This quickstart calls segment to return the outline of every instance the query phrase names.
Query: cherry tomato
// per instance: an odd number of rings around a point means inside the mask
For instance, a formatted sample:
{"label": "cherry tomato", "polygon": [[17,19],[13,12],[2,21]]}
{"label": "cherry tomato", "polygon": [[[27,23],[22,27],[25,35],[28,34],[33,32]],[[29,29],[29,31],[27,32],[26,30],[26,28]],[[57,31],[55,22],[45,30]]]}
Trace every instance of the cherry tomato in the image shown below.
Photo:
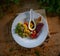
{"label": "cherry tomato", "polygon": [[29,36],[32,38],[36,38],[36,34],[37,36],[36,31],[33,31],[31,35]]}
{"label": "cherry tomato", "polygon": [[36,34],[36,31],[34,29],[33,33]]}

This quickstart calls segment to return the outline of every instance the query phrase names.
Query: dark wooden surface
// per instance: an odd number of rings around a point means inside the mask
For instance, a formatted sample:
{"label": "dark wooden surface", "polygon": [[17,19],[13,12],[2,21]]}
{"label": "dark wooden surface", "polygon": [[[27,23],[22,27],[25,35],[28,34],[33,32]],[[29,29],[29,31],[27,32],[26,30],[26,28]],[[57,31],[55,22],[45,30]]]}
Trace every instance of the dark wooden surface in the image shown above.
{"label": "dark wooden surface", "polygon": [[[37,56],[35,55],[44,56],[56,56],[60,55],[60,20],[58,16],[52,17],[47,17],[48,24],[49,28],[49,32],[50,36],[47,37],[44,43],[40,46],[30,49],[29,49],[22,47],[16,43],[12,37],[11,32],[11,26],[13,21],[15,17],[18,13],[16,12],[14,13],[9,13],[4,16],[3,19],[0,20],[0,56]],[[37,12],[42,13],[43,16],[47,16],[45,14],[45,10],[34,10]],[[37,53],[38,53],[38,54],[37,55]]]}

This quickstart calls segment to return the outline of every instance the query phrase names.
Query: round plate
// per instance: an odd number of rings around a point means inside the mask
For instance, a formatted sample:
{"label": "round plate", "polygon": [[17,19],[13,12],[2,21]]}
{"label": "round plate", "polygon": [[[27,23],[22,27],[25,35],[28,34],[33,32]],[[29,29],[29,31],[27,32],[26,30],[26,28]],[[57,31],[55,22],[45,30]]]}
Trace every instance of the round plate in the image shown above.
{"label": "round plate", "polygon": [[48,25],[46,20],[43,16],[38,13],[34,12],[34,14],[33,12],[34,18],[38,18],[40,15],[42,17],[42,21],[44,25],[40,34],[36,39],[21,38],[17,33],[16,35],[15,30],[17,23],[22,22],[23,23],[25,18],[30,16],[28,14],[30,13],[28,12],[23,12],[25,13],[20,13],[15,19],[13,22],[11,30],[12,34],[13,37],[16,42],[20,45],[27,48],[32,48],[38,46],[42,44],[46,38],[48,34]]}

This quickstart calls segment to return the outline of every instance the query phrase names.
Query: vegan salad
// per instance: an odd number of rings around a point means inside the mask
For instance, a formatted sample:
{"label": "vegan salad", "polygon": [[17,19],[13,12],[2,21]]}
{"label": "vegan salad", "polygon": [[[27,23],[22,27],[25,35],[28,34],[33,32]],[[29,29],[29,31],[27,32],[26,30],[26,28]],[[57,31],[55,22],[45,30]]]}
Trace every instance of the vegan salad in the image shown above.
{"label": "vegan salad", "polygon": [[[41,18],[42,20],[41,15],[39,18],[35,19],[36,27],[36,29],[32,31],[28,28],[28,24],[29,25],[27,21],[24,21],[24,23],[19,22],[16,26],[15,31],[16,35],[17,34],[22,38],[28,38],[28,37],[33,39],[38,37],[44,24],[43,23],[42,21],[41,23]],[[30,23],[30,27],[33,28],[34,27],[34,23],[31,21]]]}

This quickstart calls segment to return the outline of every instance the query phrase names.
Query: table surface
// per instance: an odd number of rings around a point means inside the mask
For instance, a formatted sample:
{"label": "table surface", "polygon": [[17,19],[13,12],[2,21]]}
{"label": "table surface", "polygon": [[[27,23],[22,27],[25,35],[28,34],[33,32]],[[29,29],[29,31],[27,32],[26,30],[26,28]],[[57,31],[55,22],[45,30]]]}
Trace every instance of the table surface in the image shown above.
{"label": "table surface", "polygon": [[46,18],[47,18],[47,20],[49,28],[49,34],[44,43],[40,46],[30,49],[29,49],[22,47],[16,43],[12,37],[11,32],[11,26],[14,19],[18,13],[15,14],[13,13],[6,14],[3,18],[3,19],[0,20],[0,56],[38,56],[36,55],[43,56],[56,56],[60,55],[60,18],[58,16],[52,17],[46,17],[45,10],[43,9],[39,10],[34,10],[37,12],[41,14]]}

